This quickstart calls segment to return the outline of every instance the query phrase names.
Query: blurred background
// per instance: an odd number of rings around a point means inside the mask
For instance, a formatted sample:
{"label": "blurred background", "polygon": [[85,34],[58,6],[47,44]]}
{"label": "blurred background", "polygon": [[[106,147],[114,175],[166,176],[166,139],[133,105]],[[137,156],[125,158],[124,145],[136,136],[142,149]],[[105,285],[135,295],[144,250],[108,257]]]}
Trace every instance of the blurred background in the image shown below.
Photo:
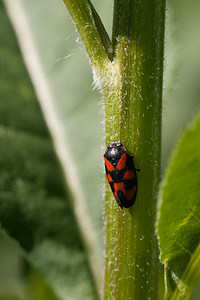
{"label": "blurred background", "polygon": [[[102,98],[93,87],[92,72],[82,43],[62,0],[5,0],[0,2],[0,120],[0,153],[0,218],[2,226],[0,233],[0,300],[85,299],[96,299],[95,285],[83,243],[81,225],[84,218],[72,210],[73,200],[72,185],[79,191],[77,206],[89,216],[88,235],[95,233],[96,241],[95,250],[103,266],[104,230],[103,209],[103,184],[104,180],[102,155],[104,151],[104,134]],[[200,33],[200,2],[196,0],[188,1],[184,0],[180,1],[167,1],[165,48],[165,59],[163,96],[164,100],[163,107],[162,169],[164,173],[170,153],[182,130],[195,113],[200,104]],[[113,0],[94,0],[93,3],[109,34],[111,36]],[[65,159],[61,168],[54,150],[57,144],[65,149]],[[59,132],[59,140],[51,137],[48,131],[46,122],[55,127],[55,135]],[[199,299],[200,291],[200,282],[198,282],[191,299]],[[68,170],[67,184],[63,168]],[[51,108],[48,119],[48,102]],[[15,239],[23,246],[24,253]]]}

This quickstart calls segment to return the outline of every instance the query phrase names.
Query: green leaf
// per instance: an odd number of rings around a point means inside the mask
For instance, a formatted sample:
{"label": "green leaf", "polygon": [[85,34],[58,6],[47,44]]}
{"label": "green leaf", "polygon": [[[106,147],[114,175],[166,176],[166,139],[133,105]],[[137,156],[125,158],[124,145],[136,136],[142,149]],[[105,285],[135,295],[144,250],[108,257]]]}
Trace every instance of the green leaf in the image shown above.
{"label": "green leaf", "polygon": [[0,275],[1,279],[0,284],[0,300],[42,300],[46,299],[51,300],[61,300],[55,294],[42,276],[31,266],[27,262],[21,252],[15,241],[12,240],[1,228],[0,233]]}
{"label": "green leaf", "polygon": [[192,291],[200,274],[200,270],[199,266],[200,262],[200,187],[199,183],[200,173],[200,111],[193,121],[187,127],[173,153],[161,188],[161,192],[160,196],[161,200],[157,228],[161,252],[161,261],[163,262],[165,270],[165,299],[189,299]]}
{"label": "green leaf", "polygon": [[102,196],[103,167],[102,152],[103,134],[101,122],[100,109],[97,104],[97,94],[93,93],[91,87],[92,82],[91,71],[83,50],[77,42],[77,33],[74,34],[74,27],[70,19],[67,19],[66,9],[62,1],[56,1],[42,0],[35,2],[28,0],[11,1],[5,0],[6,5],[16,32],[24,58],[40,103],[44,117],[53,140],[54,146],[62,167],[72,197],[71,201],[81,235],[88,250],[88,257],[97,284],[99,289],[102,282],[103,241]]}
{"label": "green leaf", "polygon": [[35,267],[60,298],[65,299],[96,299],[96,292],[88,263],[87,253],[84,248],[75,216],[71,206],[72,196],[68,186],[65,182],[45,123],[27,73],[24,67],[14,35],[1,1],[0,8],[1,19],[0,34],[1,45],[0,54],[0,70],[1,74],[0,89],[0,118],[0,168],[1,172],[0,181],[0,221],[2,226],[11,236],[17,240],[30,263]]}

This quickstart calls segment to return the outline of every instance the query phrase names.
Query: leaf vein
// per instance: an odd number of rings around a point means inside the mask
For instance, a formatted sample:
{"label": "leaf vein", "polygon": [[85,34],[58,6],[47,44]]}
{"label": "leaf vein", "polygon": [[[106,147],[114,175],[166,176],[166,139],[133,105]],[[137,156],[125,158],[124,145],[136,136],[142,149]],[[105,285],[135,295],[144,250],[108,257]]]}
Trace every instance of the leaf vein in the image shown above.
{"label": "leaf vein", "polygon": [[199,222],[200,222],[200,218],[195,214],[193,209],[189,209],[191,215]]}
{"label": "leaf vein", "polygon": [[174,240],[175,242],[176,243],[186,252],[190,254],[191,257],[192,255],[192,253],[187,249],[179,242],[176,240]]}

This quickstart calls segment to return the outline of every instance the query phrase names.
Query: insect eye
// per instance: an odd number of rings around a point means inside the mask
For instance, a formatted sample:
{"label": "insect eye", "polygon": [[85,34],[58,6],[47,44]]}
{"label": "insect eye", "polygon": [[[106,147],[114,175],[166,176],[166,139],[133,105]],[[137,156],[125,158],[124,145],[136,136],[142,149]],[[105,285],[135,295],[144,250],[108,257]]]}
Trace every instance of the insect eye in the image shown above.
{"label": "insect eye", "polygon": [[119,142],[116,146],[117,149],[120,149],[122,146],[123,145]]}

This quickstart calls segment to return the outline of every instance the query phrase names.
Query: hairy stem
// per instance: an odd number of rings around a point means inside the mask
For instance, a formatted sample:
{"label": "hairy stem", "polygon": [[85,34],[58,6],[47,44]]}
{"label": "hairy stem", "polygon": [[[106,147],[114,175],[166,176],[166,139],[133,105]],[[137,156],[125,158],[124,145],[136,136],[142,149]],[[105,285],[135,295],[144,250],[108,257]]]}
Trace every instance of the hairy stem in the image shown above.
{"label": "hairy stem", "polygon": [[135,156],[135,165],[142,170],[138,175],[138,194],[136,202],[132,208],[121,210],[116,203],[108,185],[106,185],[106,248],[105,299],[121,299],[158,299],[159,265],[157,241],[154,228],[157,200],[157,192],[160,175],[161,129],[162,99],[163,53],[165,5],[163,0],[144,1],[128,0],[116,0],[114,9],[113,42],[114,55],[113,59],[115,68],[118,69],[117,82],[113,88],[105,89],[106,140],[106,145],[114,140],[120,140],[126,148],[129,153]]}
{"label": "hairy stem", "polygon": [[108,59],[111,58],[111,52],[112,52],[110,39],[102,23],[100,18],[94,8],[90,0],[63,0],[69,12],[80,35],[88,54],[93,67],[94,68],[103,68],[106,61],[108,64]]}
{"label": "hairy stem", "polygon": [[106,205],[105,210],[106,232],[105,288],[104,299],[127,299],[156,300],[159,296],[158,288],[159,276],[159,262],[157,241],[154,228],[157,200],[157,192],[160,176],[161,130],[162,98],[163,56],[165,9],[165,0],[115,0],[114,9],[112,46],[100,19],[89,0],[64,0],[79,32],[91,62],[96,82],[104,95],[105,103],[105,115],[106,145],[115,140],[120,140],[126,148],[129,154],[135,155],[135,164],[141,171],[138,175],[138,194],[135,205],[129,209],[121,209],[117,204],[107,183],[106,186]]}

